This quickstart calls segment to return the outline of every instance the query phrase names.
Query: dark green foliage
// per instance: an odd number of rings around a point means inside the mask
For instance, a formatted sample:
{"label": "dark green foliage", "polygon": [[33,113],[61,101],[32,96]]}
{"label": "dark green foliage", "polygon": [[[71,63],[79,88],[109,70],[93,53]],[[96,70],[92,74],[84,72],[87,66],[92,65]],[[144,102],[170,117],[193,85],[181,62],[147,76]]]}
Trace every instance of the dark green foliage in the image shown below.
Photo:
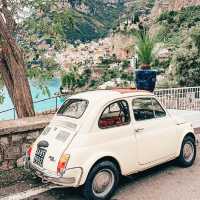
{"label": "dark green foliage", "polygon": [[180,34],[185,30],[187,30],[197,25],[198,24],[200,24],[200,6],[192,6],[190,7],[184,8],[180,11],[171,11],[162,13],[158,19],[157,20],[161,26],[160,32],[159,32],[158,36],[160,40],[166,42],[164,43],[169,43],[173,44],[173,43],[178,45],[180,44],[182,35]]}
{"label": "dark green foliage", "polygon": [[170,58],[163,60],[155,59],[152,65],[152,66],[160,72],[164,72],[167,68],[168,69],[169,66],[171,62],[171,56]]}
{"label": "dark green foliage", "polygon": [[140,21],[139,18],[139,13],[137,12],[135,12],[133,16],[133,23],[136,24]]}
{"label": "dark green foliage", "polygon": [[175,72],[174,77],[179,86],[196,86],[200,85],[200,55],[199,51],[195,45],[195,41],[193,40],[189,37],[180,47],[176,52],[174,56],[172,61]]}
{"label": "dark green foliage", "polygon": [[196,86],[200,85],[200,61],[199,56],[196,52],[187,50],[184,52],[178,52],[175,58],[176,66],[176,80],[179,86]]}
{"label": "dark green foliage", "polygon": [[155,0],[148,0],[147,3],[147,7],[149,8],[153,8],[154,4],[155,4]]}
{"label": "dark green foliage", "polygon": [[132,77],[134,77],[133,74],[134,73],[122,72],[121,77],[122,80],[131,81],[129,82],[133,81],[134,78]]}
{"label": "dark green foliage", "polygon": [[134,31],[134,35],[136,39],[136,51],[138,55],[139,61],[141,65],[148,65],[152,64],[152,63],[154,59],[154,52],[155,44],[156,44],[153,38],[151,38],[150,34],[145,30]]}
{"label": "dark green foliage", "polygon": [[157,20],[161,26],[157,39],[164,42],[167,46],[171,48],[173,52],[172,55],[172,59],[170,59],[164,63],[160,63],[165,70],[171,63],[171,70],[169,78],[170,79],[179,86],[196,86],[200,84],[200,40],[200,6],[193,6],[185,8],[180,11],[172,11],[163,13]]}
{"label": "dark green foliage", "polygon": [[79,73],[78,68],[78,66],[73,66],[70,70],[70,71],[66,73],[66,72],[62,75],[61,79],[62,85],[62,87],[66,87],[67,89],[71,91],[76,91],[74,90],[78,89],[88,86],[86,85],[90,83],[89,82],[91,77],[91,69],[87,68],[81,73]]}
{"label": "dark green foliage", "polygon": [[158,19],[159,22],[163,22],[167,24],[173,24],[175,21],[175,17],[178,13],[175,11],[168,11],[170,12],[165,12],[160,15]]}
{"label": "dark green foliage", "polygon": [[129,67],[130,63],[130,61],[128,60],[124,60],[122,63],[122,68],[124,69]]}
{"label": "dark green foliage", "polygon": [[72,8],[75,8],[75,6],[80,5],[82,1],[83,0],[69,0],[67,1],[71,4]]}
{"label": "dark green foliage", "polygon": [[197,48],[199,52],[200,55],[200,26],[197,26],[193,28],[191,32],[191,38],[193,39],[194,43]]}
{"label": "dark green foliage", "polygon": [[[27,69],[27,76],[33,81],[34,85],[34,86],[38,88],[38,93],[35,98],[38,98],[41,94],[44,95],[48,95],[50,97],[52,95],[48,87],[48,81],[52,80],[53,77],[54,79],[54,75],[57,69],[57,68],[55,65],[54,68],[51,64],[51,67],[46,67],[48,68],[42,67],[36,67]],[[47,65],[52,62],[47,61]]]}
{"label": "dark green foliage", "polygon": [[[124,9],[124,5],[120,3],[115,6],[109,5],[99,0],[70,0],[71,6],[72,4],[72,9],[65,9],[61,10],[55,9],[50,9],[43,14],[45,16],[39,17],[35,14],[26,20],[24,25],[27,31],[31,34],[39,34],[40,37],[44,37],[45,35],[54,40],[57,38],[64,41],[68,40],[72,42],[76,40],[80,40],[84,42],[99,38],[105,36],[112,27],[116,26],[116,22],[118,18]],[[88,14],[82,13],[75,9],[75,6],[80,4],[82,2],[87,6],[88,6],[90,11]]]}
{"label": "dark green foliage", "polygon": [[111,63],[116,63],[117,62],[116,58],[112,57],[114,58],[102,58],[101,63],[101,64],[106,65],[113,64]]}

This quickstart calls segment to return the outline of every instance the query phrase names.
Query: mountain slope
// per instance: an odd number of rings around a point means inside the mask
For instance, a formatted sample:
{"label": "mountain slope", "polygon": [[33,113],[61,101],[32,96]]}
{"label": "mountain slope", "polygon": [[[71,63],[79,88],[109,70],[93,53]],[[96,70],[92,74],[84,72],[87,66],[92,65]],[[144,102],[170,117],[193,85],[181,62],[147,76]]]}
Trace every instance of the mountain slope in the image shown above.
{"label": "mountain slope", "polygon": [[181,10],[183,8],[191,6],[195,6],[200,5],[200,0],[169,0],[169,10]]}
{"label": "mountain slope", "polygon": [[[52,37],[56,31],[60,41],[61,40],[72,42],[79,40],[83,42],[89,41],[105,36],[109,31],[111,29],[116,26],[117,21],[120,15],[124,12],[125,8],[125,1],[119,0],[86,0],[82,0],[82,3],[77,5],[71,6],[68,4],[61,5],[58,3],[56,7],[52,6],[48,12],[39,13],[41,12],[39,11],[34,14],[25,21],[26,30],[31,34],[37,34],[37,36],[39,32],[40,37]],[[74,26],[69,26],[70,21]]]}
{"label": "mountain slope", "polygon": [[199,17],[200,9],[200,5],[198,6],[192,6],[184,8],[181,9],[183,10],[177,11],[173,11],[163,12],[157,19],[157,23],[159,26],[158,38],[171,45],[179,46],[183,41],[182,42],[183,39],[193,27],[200,26],[200,15]]}
{"label": "mountain slope", "polygon": [[84,41],[83,42],[92,40],[101,37],[105,36],[109,31],[111,28],[115,27],[118,19],[125,9],[124,3],[123,2],[119,2],[111,4],[109,2],[105,3],[100,0],[88,0],[84,2],[85,6],[88,7],[89,11],[90,12],[86,13],[79,11],[75,10],[73,11],[74,15],[73,14],[75,24],[74,29],[70,30],[65,37],[71,41],[78,40]]}
{"label": "mountain slope", "polygon": [[173,11],[171,10],[176,11],[181,10],[183,8],[191,6],[195,6],[200,5],[200,0],[156,0],[154,7],[152,10],[152,17],[158,17],[162,12],[169,11]]}

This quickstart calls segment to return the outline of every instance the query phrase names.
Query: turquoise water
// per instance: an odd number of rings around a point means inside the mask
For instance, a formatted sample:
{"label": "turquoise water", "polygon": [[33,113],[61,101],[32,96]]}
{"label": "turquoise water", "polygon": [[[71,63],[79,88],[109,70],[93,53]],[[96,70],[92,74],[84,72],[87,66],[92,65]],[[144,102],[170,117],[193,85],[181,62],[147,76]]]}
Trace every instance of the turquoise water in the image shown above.
{"label": "turquoise water", "polygon": [[[34,103],[34,107],[36,112],[41,112],[47,110],[52,109],[56,107],[56,99],[50,99],[52,100],[48,100],[38,103]],[[41,91],[38,87],[36,83],[33,81],[29,81],[32,95],[33,99],[33,101],[38,101],[49,97],[48,95],[43,95]],[[55,96],[55,93],[59,92],[60,84],[60,79],[54,79],[50,81],[48,81],[47,85],[50,92],[50,96]],[[0,112],[11,108],[13,107],[13,105],[7,91],[5,87],[3,89],[3,93],[5,98],[3,104],[0,104]],[[14,112],[12,111],[11,111],[4,113],[0,113],[0,120],[14,119]],[[59,98],[57,102],[59,107],[63,102],[64,100],[63,98]]]}

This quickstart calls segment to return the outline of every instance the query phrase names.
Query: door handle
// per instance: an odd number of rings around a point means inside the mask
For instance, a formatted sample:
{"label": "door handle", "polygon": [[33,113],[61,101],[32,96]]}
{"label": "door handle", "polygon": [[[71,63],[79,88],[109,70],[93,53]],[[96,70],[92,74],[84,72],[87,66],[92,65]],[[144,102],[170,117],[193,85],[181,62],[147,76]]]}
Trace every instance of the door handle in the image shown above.
{"label": "door handle", "polygon": [[135,132],[140,132],[144,130],[144,128],[137,128],[136,127]]}
{"label": "door handle", "polygon": [[177,123],[175,124],[179,126],[186,123],[184,122],[179,122],[181,123]]}

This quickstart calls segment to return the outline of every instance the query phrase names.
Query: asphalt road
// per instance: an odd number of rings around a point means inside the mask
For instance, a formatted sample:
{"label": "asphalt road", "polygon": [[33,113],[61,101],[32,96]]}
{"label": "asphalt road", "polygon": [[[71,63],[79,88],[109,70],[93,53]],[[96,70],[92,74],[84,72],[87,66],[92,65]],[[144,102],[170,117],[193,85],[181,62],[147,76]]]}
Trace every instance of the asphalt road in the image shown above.
{"label": "asphalt road", "polygon": [[[180,168],[173,164],[175,163],[168,163],[147,171],[139,174],[128,177],[123,177],[120,182],[119,187],[117,191],[112,200],[200,200],[200,148],[198,147],[197,159],[195,163],[192,167],[188,168]],[[25,199],[32,200],[83,200],[80,193],[80,190],[76,189],[54,189],[35,196],[27,198]],[[21,183],[20,182],[15,185],[0,190],[1,196],[3,193],[7,195],[27,190],[29,188],[25,182]]]}

